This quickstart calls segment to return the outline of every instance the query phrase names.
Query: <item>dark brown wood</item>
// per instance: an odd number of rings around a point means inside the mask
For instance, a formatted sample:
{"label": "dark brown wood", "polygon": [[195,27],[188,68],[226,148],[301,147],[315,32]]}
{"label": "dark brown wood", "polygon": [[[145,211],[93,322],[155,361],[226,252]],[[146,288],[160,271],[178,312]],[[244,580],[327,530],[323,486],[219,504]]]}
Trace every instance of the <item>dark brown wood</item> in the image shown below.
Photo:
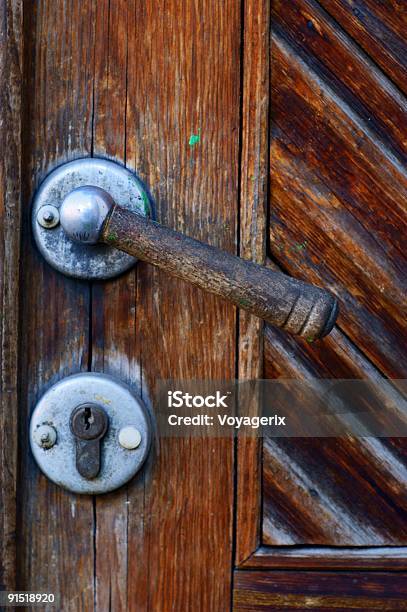
{"label": "dark brown wood", "polygon": [[273,119],[270,153],[271,167],[270,247],[273,258],[288,272],[295,276],[333,290],[341,301],[341,316],[338,324],[352,341],[386,376],[403,379],[407,370],[404,357],[406,343],[405,308],[405,255],[402,243],[406,222],[404,202],[407,194],[406,174],[399,162],[361,119],[348,95],[340,99],[323,78],[278,34],[274,34],[272,75]]}
{"label": "dark brown wood", "polygon": [[19,372],[21,389],[20,428],[20,454],[18,542],[18,589],[52,593],[61,598],[59,608],[89,611],[94,606],[94,511],[92,498],[68,493],[55,485],[39,472],[28,446],[28,428],[30,415],[36,402],[51,385],[64,376],[89,369],[89,284],[65,278],[47,265],[36,250],[31,238],[30,199],[39,183],[53,167],[70,159],[90,154],[92,146],[91,122],[92,112],[93,9],[91,3],[75,0],[69,3],[40,1],[24,3],[24,96],[25,101],[23,155],[23,224],[21,294],[21,367]]}
{"label": "dark brown wood", "polygon": [[[232,2],[155,2],[97,2],[97,23],[102,33],[96,54],[95,111],[95,155],[111,156],[135,170],[150,188],[160,220],[234,252],[237,221],[238,106],[232,102],[239,98],[239,48],[241,29],[239,6]],[[146,468],[125,489],[96,500],[96,595],[98,608],[120,610],[228,609],[230,599],[233,505],[233,443],[229,440],[183,440],[159,440]],[[236,353],[236,324],[234,308],[140,262],[135,270],[112,282],[93,285],[92,367],[114,374],[131,384],[154,411],[156,382],[160,379],[204,378],[225,379],[234,378]],[[201,141],[192,146],[188,139],[200,129]],[[219,164],[228,171],[219,175]]]}
{"label": "dark brown wood", "polygon": [[285,443],[281,440],[264,441],[264,452],[263,543],[268,545],[279,544],[321,544],[351,546],[406,545],[407,533],[405,521],[406,504],[403,492],[406,486],[405,466],[395,450],[383,440],[359,439],[324,439],[308,438],[299,440],[290,440]]}
{"label": "dark brown wood", "polygon": [[379,66],[386,74],[390,76],[403,92],[407,94],[406,71],[407,46],[405,34],[407,27],[407,14],[404,0],[387,0],[383,2],[378,0],[320,0],[319,2],[335,19]]}
{"label": "dark brown wood", "polygon": [[407,574],[347,572],[334,573],[326,572],[277,572],[235,571],[234,610],[252,612],[259,610],[315,610],[319,611],[338,610],[342,612],[357,610],[388,610],[394,612],[398,610],[406,610],[407,586]]}
{"label": "dark brown wood", "polygon": [[225,299],[274,325],[281,327],[287,332],[298,334],[312,339],[326,336],[331,330],[337,317],[338,309],[337,300],[328,292],[318,287],[306,284],[279,273],[270,271],[265,267],[243,259],[163,226],[156,222],[132,213],[116,204],[109,213],[101,232],[100,241],[126,252],[198,287]]}
{"label": "dark brown wood", "polygon": [[[404,196],[407,186],[405,175],[397,157],[404,151],[404,102],[399,93],[312,0],[296,0],[288,5],[277,1],[273,3],[272,84],[273,117],[270,156],[271,169],[270,250],[273,259],[288,272],[313,282],[324,283],[340,297],[343,315],[338,322],[338,328],[323,342],[309,343],[283,337],[277,330],[267,329],[265,359],[267,377],[368,378],[379,380],[382,372],[393,377],[404,377],[404,366],[401,362],[405,344],[403,252],[400,241],[405,225]],[[264,445],[263,545],[302,544],[303,566],[314,567],[313,548],[309,544],[366,546],[406,544],[405,505],[405,445],[402,439],[308,440],[267,440]],[[271,567],[287,564],[286,555],[274,557],[270,548]],[[390,125],[394,118],[391,108],[399,115],[397,122]]]}
{"label": "dark brown wood", "polygon": [[16,512],[18,421],[18,352],[19,274],[21,201],[21,113],[22,25],[22,4],[20,0],[5,0],[0,5],[0,105],[0,211],[0,590],[13,590],[16,586]]}
{"label": "dark brown wood", "polygon": [[[358,378],[380,380],[380,375],[375,367],[367,361],[359,351],[336,329],[323,341],[312,343],[286,336],[282,332],[269,327],[266,331],[265,374],[267,378],[281,377],[285,378],[318,377]],[[279,568],[305,567],[309,568],[400,569],[405,568],[407,549],[399,547],[377,548],[339,548],[303,546],[299,548],[294,546],[274,546],[260,548],[244,563],[244,567]],[[374,464],[377,467],[374,478],[378,486],[386,487],[392,480],[386,473],[391,464],[395,467],[402,458],[405,451],[404,441],[391,439],[372,447],[370,457],[363,458],[363,447],[354,446],[352,451],[355,455],[351,460],[353,466],[363,459],[368,472]],[[307,473],[318,486],[323,480],[327,466],[321,452],[323,447],[318,440],[313,453],[318,458],[318,470],[312,469]],[[394,481],[393,498],[396,505],[401,503],[400,490],[403,486],[399,472]],[[273,530],[277,523],[276,516],[272,515],[270,523],[266,522],[264,526],[265,532],[264,537],[266,542],[271,536],[267,526],[273,524]],[[376,491],[364,505],[366,518]],[[318,519],[318,524],[323,521],[324,512],[316,513],[314,507],[312,516]],[[265,454],[270,453],[275,461],[276,455],[274,447],[269,448],[266,443]],[[278,472],[274,469],[269,473],[278,486]],[[335,462],[338,483],[340,487],[340,462]],[[324,442],[333,451],[338,442],[334,440]],[[400,536],[404,528],[401,524],[395,530],[395,536]],[[343,489],[343,494],[352,495],[352,486]],[[294,500],[290,500],[287,507],[289,512],[295,504]],[[295,465],[288,462],[282,462],[292,468],[295,473]],[[271,510],[269,501],[265,511],[266,516]],[[358,489],[358,500],[362,495],[363,487]],[[301,468],[307,472],[306,463],[301,462]],[[273,494],[270,499],[273,505],[277,500]],[[273,445],[275,441],[270,440],[269,444]],[[305,508],[302,501],[299,507]],[[334,543],[338,542],[336,533]],[[288,522],[283,529],[287,530]],[[385,528],[388,521],[384,520]],[[268,263],[274,268],[275,264]]]}
{"label": "dark brown wood", "polygon": [[256,550],[240,567],[247,569],[283,569],[342,570],[390,570],[394,571],[407,570],[407,547],[354,547],[350,548],[344,547],[315,547],[279,546],[267,547],[263,546]]}
{"label": "dark brown wood", "polygon": [[[242,124],[241,128],[240,229],[239,256],[264,265],[266,246],[267,202],[268,192],[269,82],[270,0],[250,0],[243,3],[244,12],[243,67]],[[238,566],[259,544],[261,532],[261,439],[242,436],[238,441],[237,456],[237,489],[235,562]],[[250,380],[261,378],[263,373],[263,321],[241,309],[239,313],[238,346],[238,380]],[[253,405],[245,407],[249,413],[256,414],[258,405],[253,397]]]}
{"label": "dark brown wood", "polygon": [[[407,543],[407,528],[405,518],[407,507],[405,492],[407,485],[405,446],[402,440],[363,438],[306,438],[302,439],[268,439],[264,441],[263,544],[315,544],[353,546],[401,545]],[[369,363],[358,357],[357,351],[335,330],[328,340],[311,344],[284,337],[279,331],[268,328],[266,332],[265,356],[266,360],[266,376],[273,378],[328,378],[332,376],[330,367],[344,379],[357,378],[380,380],[380,375]]]}
{"label": "dark brown wood", "polygon": [[[123,0],[98,0],[95,6],[95,68],[93,130],[93,152],[95,156],[111,158],[120,163],[125,163],[126,145],[127,74],[131,60],[128,56],[129,35],[134,24],[134,4]],[[111,494],[95,497],[95,608],[121,611],[130,609],[129,593],[131,582],[137,578],[133,572],[129,576],[129,547],[137,548],[137,541],[129,536],[132,523],[143,525],[144,471],[131,485]],[[92,370],[113,375],[130,385],[136,392],[140,392],[140,364],[139,348],[136,338],[136,315],[137,269],[110,281],[93,283],[91,293],[91,338]],[[147,572],[142,551],[138,549],[139,561],[137,573]],[[141,594],[137,593],[141,611]]]}
{"label": "dark brown wood", "polygon": [[283,0],[272,0],[272,18],[273,30],[280,36],[284,37],[309,64],[313,72],[317,73],[339,98],[345,100],[366,124],[372,132],[385,143],[392,151],[403,159],[407,153],[407,140],[405,130],[405,117],[407,106],[405,98],[377,67],[320,7],[316,0],[293,0],[288,3]]}

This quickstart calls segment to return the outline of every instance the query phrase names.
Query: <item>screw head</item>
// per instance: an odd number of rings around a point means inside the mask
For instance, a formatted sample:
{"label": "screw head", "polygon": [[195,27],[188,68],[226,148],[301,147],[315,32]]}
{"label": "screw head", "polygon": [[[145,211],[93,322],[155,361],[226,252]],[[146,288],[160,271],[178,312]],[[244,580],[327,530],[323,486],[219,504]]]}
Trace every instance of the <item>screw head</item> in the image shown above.
{"label": "screw head", "polygon": [[47,229],[51,229],[55,227],[59,224],[60,218],[59,212],[57,208],[51,205],[47,205],[40,208],[37,215],[37,222],[43,227]]}
{"label": "screw head", "polygon": [[44,449],[48,449],[52,448],[55,444],[57,437],[57,433],[54,427],[47,425],[41,425],[33,432],[33,438],[37,445]]}
{"label": "screw head", "polygon": [[53,212],[48,210],[43,215],[43,217],[42,217],[45,222],[49,224],[50,222],[51,224],[54,219],[54,214]]}
{"label": "screw head", "polygon": [[140,431],[136,428],[132,426],[128,426],[123,428],[119,431],[119,435],[118,437],[120,445],[124,448],[128,450],[133,450],[139,447],[142,439]]}

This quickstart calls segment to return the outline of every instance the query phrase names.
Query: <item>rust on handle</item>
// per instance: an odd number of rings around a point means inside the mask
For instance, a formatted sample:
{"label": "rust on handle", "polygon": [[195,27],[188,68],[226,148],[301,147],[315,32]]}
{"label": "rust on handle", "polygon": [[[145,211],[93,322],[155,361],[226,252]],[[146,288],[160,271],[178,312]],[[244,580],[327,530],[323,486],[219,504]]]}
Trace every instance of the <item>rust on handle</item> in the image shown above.
{"label": "rust on handle", "polygon": [[336,297],[326,290],[274,271],[238,257],[161,225],[149,219],[126,210],[115,204],[109,212],[99,234],[99,241],[107,244],[158,267],[179,278],[192,283],[204,290],[226,299],[241,308],[288,332],[312,339],[322,338],[332,330],[338,314],[338,303]]}

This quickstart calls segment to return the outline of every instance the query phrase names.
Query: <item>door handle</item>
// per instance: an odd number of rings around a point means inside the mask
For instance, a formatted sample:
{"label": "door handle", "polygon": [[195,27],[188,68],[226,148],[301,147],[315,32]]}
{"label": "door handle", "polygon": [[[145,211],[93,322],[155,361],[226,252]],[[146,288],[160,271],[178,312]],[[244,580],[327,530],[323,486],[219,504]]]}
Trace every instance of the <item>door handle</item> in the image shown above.
{"label": "door handle", "polygon": [[314,339],[326,336],[332,329],[338,314],[337,298],[328,291],[251,262],[164,226],[148,218],[130,211],[117,204],[106,190],[93,186],[82,186],[70,192],[64,199],[60,208],[60,224],[71,240],[88,245],[103,243],[160,268],[172,275],[197,286],[204,290],[224,298],[239,307],[290,333]]}

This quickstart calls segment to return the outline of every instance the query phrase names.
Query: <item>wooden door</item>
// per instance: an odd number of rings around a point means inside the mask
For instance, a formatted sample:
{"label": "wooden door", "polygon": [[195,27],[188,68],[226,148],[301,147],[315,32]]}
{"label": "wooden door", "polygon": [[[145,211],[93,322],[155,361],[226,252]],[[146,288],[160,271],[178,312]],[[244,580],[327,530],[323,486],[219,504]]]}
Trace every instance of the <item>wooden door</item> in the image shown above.
{"label": "wooden door", "polygon": [[[93,498],[71,494],[53,485],[39,472],[28,449],[28,423],[32,408],[47,388],[66,375],[87,370],[110,373],[129,383],[154,410],[154,388],[158,379],[355,378],[376,379],[401,379],[405,377],[405,215],[406,81],[404,76],[406,8],[399,0],[259,0],[143,1],[139,0],[2,0],[0,11],[1,131],[1,296],[0,533],[2,559],[1,589],[57,593],[62,610],[202,611],[312,609],[406,609],[405,443],[403,439],[264,439],[161,439],[138,477],[118,492]],[[150,188],[159,221],[209,243],[333,290],[340,299],[341,316],[331,336],[319,342],[299,341],[228,305],[143,263],[115,281],[89,283],[65,278],[49,267],[36,250],[30,232],[30,200],[40,182],[56,165],[85,155],[111,158],[134,170]]]}

